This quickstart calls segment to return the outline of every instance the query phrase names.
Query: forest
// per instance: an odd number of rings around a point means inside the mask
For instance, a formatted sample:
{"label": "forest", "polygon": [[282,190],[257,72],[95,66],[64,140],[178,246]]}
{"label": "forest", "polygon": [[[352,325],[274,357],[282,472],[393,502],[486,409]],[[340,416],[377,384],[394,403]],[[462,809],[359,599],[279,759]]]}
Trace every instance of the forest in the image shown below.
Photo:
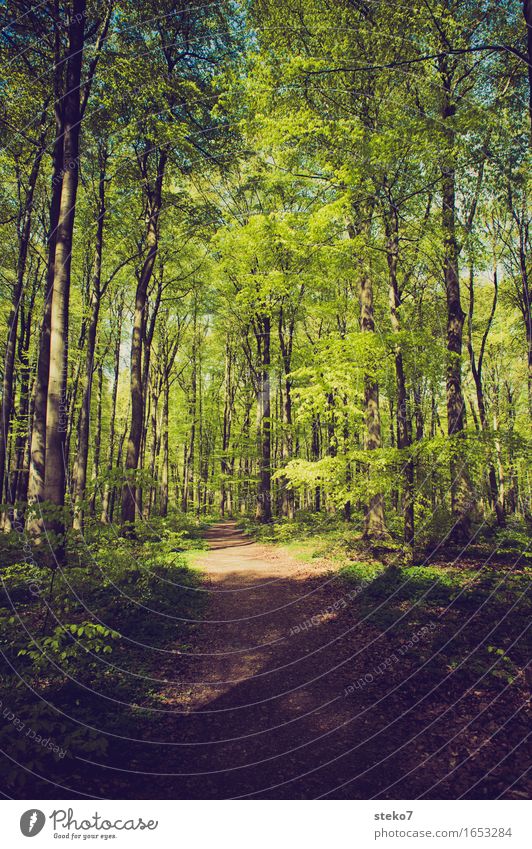
{"label": "forest", "polygon": [[[532,354],[531,274],[532,0],[157,0],[14,0],[0,7],[0,236],[1,388],[0,439],[1,792],[4,797],[333,798],[521,798],[525,795],[524,740],[530,589]],[[357,699],[371,719],[356,719]]]}

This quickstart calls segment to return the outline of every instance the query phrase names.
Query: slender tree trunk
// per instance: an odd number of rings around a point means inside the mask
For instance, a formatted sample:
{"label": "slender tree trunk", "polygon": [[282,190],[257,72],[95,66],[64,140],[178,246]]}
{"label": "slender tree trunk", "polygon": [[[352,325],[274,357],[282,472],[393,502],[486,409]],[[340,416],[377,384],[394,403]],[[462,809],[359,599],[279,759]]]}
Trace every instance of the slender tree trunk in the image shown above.
{"label": "slender tree trunk", "polygon": [[17,512],[17,520],[22,521],[23,505],[27,500],[29,461],[29,441],[31,434],[31,425],[33,406],[33,384],[32,369],[30,361],[30,351],[35,300],[40,283],[39,276],[40,260],[38,260],[31,293],[27,303],[22,302],[20,313],[20,339],[18,349],[18,357],[20,365],[20,379],[18,408],[16,413],[17,425],[17,434],[15,446],[15,468],[11,490],[11,495],[19,504]]}
{"label": "slender tree trunk", "polygon": [[[16,415],[18,433],[16,437],[14,452],[15,466],[10,489],[10,495],[13,500],[25,500],[24,493],[27,486],[27,478],[24,467],[24,461],[28,436],[30,401],[30,368],[28,360],[28,349],[21,351],[19,398],[18,409]],[[26,485],[22,482],[26,478]]]}
{"label": "slender tree trunk", "polygon": [[[283,447],[284,459],[289,462],[293,456],[293,424],[292,401],[292,379],[287,376],[285,368],[283,411],[284,436]],[[294,520],[295,511],[294,490],[285,485],[283,492],[283,511],[287,519]]]}
{"label": "slender tree trunk", "polygon": [[[410,450],[412,442],[412,426],[408,412],[407,391],[403,357],[401,345],[397,342],[394,348],[397,400],[397,440],[398,448],[405,453],[402,459],[404,488],[403,499],[404,523],[404,542],[412,546],[414,538],[414,465]],[[386,222],[387,236],[388,240],[387,257],[390,284],[389,291],[390,313],[393,333],[398,337],[401,332],[400,312],[401,302],[397,272],[399,253],[399,224],[396,206],[393,208]]]}
{"label": "slender tree trunk", "polygon": [[[128,410],[124,427],[118,441],[116,464],[116,469],[123,472],[123,456],[124,446],[128,432],[129,426],[129,408]],[[113,522],[114,511],[118,493],[117,487],[113,485],[111,489],[109,508],[109,522]]]}
{"label": "slender tree trunk", "polygon": [[495,508],[499,526],[504,527],[505,523],[505,481],[504,466],[502,456],[501,442],[499,432],[499,387],[497,386],[495,390],[495,401],[493,407],[493,421],[494,441],[499,477],[498,486],[496,486],[496,497]]}
{"label": "slender tree trunk", "polygon": [[414,412],[415,426],[415,441],[420,442],[424,437],[424,419],[422,401],[422,394],[420,381],[416,380],[413,387]]}
{"label": "slender tree trunk", "polygon": [[[282,402],[283,439],[282,444],[282,457],[284,462],[288,462],[292,459],[293,451],[293,426],[292,403],[292,378],[290,377],[296,314],[294,309],[285,327],[283,308],[279,314],[278,332],[284,376],[284,390]],[[281,494],[282,498],[281,507],[282,513],[288,520],[293,520],[295,511],[294,492],[287,484],[287,480],[283,477],[281,484]],[[300,287],[299,304],[303,296],[304,288]]]}
{"label": "slender tree trunk", "polygon": [[[520,306],[524,321],[525,327],[525,333],[527,348],[527,362],[528,372],[527,376],[528,388],[528,398],[529,414],[532,418],[532,309],[529,279],[529,267],[528,263],[529,255],[528,226],[518,216],[514,216],[519,228],[519,261],[521,280],[521,291]],[[523,211],[523,218],[529,213]]]}
{"label": "slender tree trunk", "polygon": [[[113,468],[113,458],[115,441],[116,425],[116,415],[119,375],[120,369],[120,354],[123,316],[123,301],[119,309],[114,354],[114,368],[111,403],[109,434],[108,457],[107,468],[108,476],[111,475]],[[101,521],[104,523],[111,521],[110,510],[110,501],[111,487],[110,480],[106,479],[102,501],[102,508]]]}
{"label": "slender tree trunk", "polygon": [[74,488],[75,508],[73,526],[77,530],[81,530],[83,525],[83,512],[82,503],[85,497],[88,459],[91,400],[97,332],[102,294],[101,287],[101,274],[103,250],[104,223],[106,210],[105,204],[106,154],[100,151],[99,198],[94,266],[91,290],[91,312],[87,336],[87,341],[84,383],[78,429],[78,444],[73,476],[74,482]]}
{"label": "slender tree trunk", "polygon": [[451,439],[450,477],[451,481],[451,507],[454,524],[451,537],[459,541],[468,540],[470,532],[470,516],[472,504],[470,483],[468,475],[465,436],[465,403],[462,388],[462,340],[465,315],[461,306],[458,258],[459,252],[456,230],[456,176],[454,160],[455,133],[452,124],[457,110],[451,100],[452,81],[444,59],[441,65],[443,98],[441,115],[445,147],[442,168],[442,218],[444,277],[447,306],[447,375],[446,382],[448,435]]}
{"label": "slender tree trunk", "polygon": [[257,496],[256,518],[263,524],[271,522],[272,518],[271,489],[271,400],[270,377],[270,353],[271,321],[268,315],[257,316],[256,325],[256,335],[259,369],[257,404],[258,416],[257,415],[259,447],[259,476]]}
{"label": "slender tree trunk", "polygon": [[131,402],[131,424],[126,456],[125,471],[126,476],[122,493],[122,507],[121,518],[122,524],[131,528],[134,524],[136,511],[135,496],[136,487],[131,475],[138,469],[144,418],[144,389],[142,381],[142,344],[149,283],[151,279],[158,249],[159,219],[162,200],[162,187],[167,157],[163,150],[159,156],[155,186],[147,190],[149,194],[149,216],[147,234],[147,255],[140,274],[135,297],[135,310],[131,344],[130,386]]}
{"label": "slender tree trunk", "polygon": [[[351,462],[349,458],[350,437],[349,416],[349,401],[346,393],[343,397],[343,452],[345,456],[346,467],[345,476],[346,488],[348,491],[353,479]],[[345,503],[343,509],[343,516],[346,522],[350,522],[352,515],[352,504],[349,498]]]}
{"label": "slender tree trunk", "polygon": [[[473,346],[474,285],[473,266],[470,267],[469,290],[468,329],[467,344],[472,375],[475,385],[480,424],[481,429],[485,435],[489,435],[489,428],[484,395],[483,376],[483,362],[486,343],[495,313],[498,295],[498,279],[497,268],[495,263],[493,279],[494,285],[494,296],[491,310],[487,326],[484,332],[480,348],[479,358],[477,363]],[[496,516],[499,527],[505,527],[504,507],[499,495],[496,472],[491,458],[488,463],[488,477],[491,500]]]}
{"label": "slender tree trunk", "polygon": [[203,407],[202,384],[202,361],[201,352],[199,349],[198,354],[198,384],[199,390],[197,393],[197,412],[198,428],[197,451],[198,455],[196,481],[196,511],[198,516],[200,516],[202,500],[202,485],[204,477],[203,460],[204,441],[203,426]]}
{"label": "slender tree trunk", "polygon": [[92,474],[92,488],[91,497],[89,503],[89,512],[92,517],[95,517],[96,507],[96,494],[98,481],[100,470],[101,444],[102,422],[102,407],[103,385],[103,364],[99,363],[97,371],[98,380],[97,383],[97,392],[96,425],[94,436],[94,450]]}
{"label": "slender tree trunk", "polygon": [[189,456],[188,458],[189,447],[186,441],[183,446],[183,476],[181,498],[181,511],[186,514],[188,510],[188,499],[189,469]]}
{"label": "slender tree trunk", "polygon": [[239,506],[240,512],[243,516],[247,512],[250,499],[250,488],[249,481],[251,473],[249,454],[249,447],[251,423],[251,410],[253,402],[251,393],[247,391],[245,399],[241,438],[242,444],[241,455],[239,459],[239,475],[240,479],[239,494],[239,498],[240,502]]}
{"label": "slender tree trunk", "polygon": [[[366,375],[364,379],[364,395],[366,415],[366,432],[365,447],[367,451],[379,450],[382,446],[381,427],[379,404],[379,389],[378,382],[370,375]],[[360,276],[359,289],[360,311],[360,328],[363,333],[375,333],[373,285],[370,274],[366,269],[362,267]],[[364,527],[364,538],[381,537],[386,534],[383,495],[375,490],[369,497],[365,510]],[[356,238],[358,234],[357,228],[352,224],[347,227],[350,238]],[[370,470],[369,476],[370,488],[375,489],[374,478]],[[371,223],[369,219],[365,226],[369,234]],[[367,212],[368,218],[372,211],[370,207]]]}
{"label": "slender tree trunk", "polygon": [[182,511],[186,513],[189,505],[189,501],[193,501],[194,493],[194,466],[196,443],[197,405],[197,308],[195,303],[194,308],[194,320],[192,350],[192,366],[191,381],[189,399],[189,417],[190,421],[189,442],[184,448],[183,492],[182,497]]}
{"label": "slender tree trunk", "polygon": [[532,138],[532,0],[523,0],[523,10],[527,31],[527,48],[528,70],[529,92],[529,113],[531,125],[531,140]]}
{"label": "slender tree trunk", "polygon": [[[313,460],[315,461],[319,460],[321,451],[320,448],[320,429],[321,431],[319,413],[312,416],[311,435],[311,455]],[[319,484],[314,488],[313,508],[316,513],[320,512],[321,508],[321,488]]]}
{"label": "slender tree trunk", "polygon": [[163,397],[162,420],[162,463],[159,512],[162,517],[166,517],[168,512],[169,482],[169,384],[168,365],[163,376]]}
{"label": "slender tree trunk", "polygon": [[[379,391],[378,382],[372,377],[366,374],[364,392],[365,398],[366,420],[366,436],[365,447],[367,451],[379,450],[382,446],[379,401]],[[364,537],[369,538],[384,536],[386,532],[384,513],[384,500],[382,494],[374,491],[370,496],[366,507],[364,523]],[[369,274],[363,273],[360,283],[361,324],[362,333],[375,333],[373,294],[373,286]],[[370,481],[375,478],[370,469]]]}
{"label": "slender tree trunk", "polygon": [[231,469],[231,464],[228,455],[230,446],[234,395],[233,386],[233,352],[228,341],[226,346],[225,359],[224,396],[224,407],[222,437],[221,479],[220,510],[222,518],[225,514],[229,499],[229,477]]}
{"label": "slender tree trunk", "polygon": [[45,150],[45,137],[43,133],[38,142],[38,150],[33,161],[28,183],[24,205],[19,221],[19,242],[15,285],[13,289],[11,310],[8,320],[7,336],[2,387],[2,399],[0,411],[0,493],[4,492],[4,481],[6,473],[6,449],[8,444],[13,406],[14,371],[17,342],[17,331],[22,301],[24,296],[24,279],[32,224],[33,198],[42,160]]}
{"label": "slender tree trunk", "polygon": [[518,506],[518,478],[516,466],[514,458],[515,432],[515,411],[514,396],[510,385],[507,381],[505,382],[508,410],[508,456],[509,478],[509,485],[507,497],[508,512],[515,513]]}
{"label": "slender tree trunk", "polygon": [[150,474],[150,484],[149,493],[144,514],[147,519],[152,513],[156,496],[156,485],[155,481],[158,450],[158,439],[159,441],[158,427],[159,385],[158,387],[154,375],[151,397],[150,423],[151,429],[150,462],[149,470]]}

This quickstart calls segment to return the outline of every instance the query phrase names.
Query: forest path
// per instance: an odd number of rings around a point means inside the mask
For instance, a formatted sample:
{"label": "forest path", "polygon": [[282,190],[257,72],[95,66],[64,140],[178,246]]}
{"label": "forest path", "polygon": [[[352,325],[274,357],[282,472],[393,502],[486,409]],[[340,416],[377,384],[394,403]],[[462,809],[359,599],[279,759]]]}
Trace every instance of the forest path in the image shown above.
{"label": "forest path", "polygon": [[[449,694],[445,665],[433,656],[430,639],[405,652],[403,647],[412,634],[431,621],[415,605],[399,628],[368,621],[362,602],[364,589],[345,582],[329,563],[296,561],[279,547],[257,543],[240,532],[234,522],[226,521],[213,526],[204,534],[210,549],[195,555],[194,564],[204,573],[200,589],[209,591],[203,619],[193,627],[187,651],[171,654],[157,667],[156,712],[151,712],[138,744],[127,744],[120,761],[130,776],[120,789],[115,780],[110,795],[139,798],[367,798],[454,798],[475,784],[469,754],[490,726],[487,713],[469,726],[467,738],[453,744],[467,716],[479,713],[474,693],[447,711]],[[499,759],[487,746],[475,767],[487,772]],[[472,793],[480,799],[493,792],[488,779]],[[407,606],[394,605],[394,618],[402,619]],[[457,765],[461,751],[464,755],[464,769]],[[515,709],[509,696],[508,714]]]}
{"label": "forest path", "polygon": [[[211,527],[203,534],[210,548],[194,558],[194,565],[204,574],[203,587],[209,591],[210,601],[206,617],[197,630],[187,669],[192,687],[184,693],[189,711],[200,709],[238,684],[246,682],[274,663],[283,666],[294,659],[292,653],[300,654],[294,645],[289,645],[296,628],[320,613],[329,602],[331,575],[324,574],[323,567],[298,561],[274,546],[255,542],[238,529],[236,522],[226,520]],[[279,690],[270,686],[269,677],[274,670],[270,670],[264,679],[254,680],[255,693],[254,700],[270,699]]]}
{"label": "forest path", "polygon": [[[384,680],[379,687],[345,694],[346,689],[392,651],[380,628],[358,623],[350,594],[358,592],[341,581],[328,563],[296,561],[279,547],[257,543],[241,532],[234,521],[218,522],[204,533],[210,548],[193,558],[204,575],[202,587],[210,593],[204,620],[194,628],[190,649],[177,660],[172,656],[158,671],[170,683],[159,690],[160,706],[168,712],[150,720],[150,738],[170,741],[158,754],[152,747],[148,764],[137,763],[154,777],[142,783],[148,795],[175,798],[313,798],[332,792],[332,797],[369,798],[393,783],[410,760],[404,751],[397,754],[397,701],[392,697],[375,712],[372,704],[388,689]],[[390,790],[389,798],[398,798],[397,785]],[[167,776],[156,777],[156,768]]]}

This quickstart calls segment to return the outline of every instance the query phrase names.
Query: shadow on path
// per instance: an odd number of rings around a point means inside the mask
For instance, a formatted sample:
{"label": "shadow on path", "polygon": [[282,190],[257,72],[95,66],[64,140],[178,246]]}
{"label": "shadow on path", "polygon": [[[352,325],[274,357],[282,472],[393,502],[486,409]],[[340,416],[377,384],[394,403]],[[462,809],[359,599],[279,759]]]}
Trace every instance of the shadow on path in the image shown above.
{"label": "shadow on path", "polygon": [[[125,778],[132,797],[203,798],[314,798],[324,795],[331,798],[444,798],[493,796],[511,784],[521,769],[509,750],[522,737],[524,725],[517,696],[501,684],[496,704],[474,719],[486,705],[467,689],[466,682],[448,679],[449,670],[436,648],[447,638],[441,623],[431,623],[418,607],[399,631],[364,622],[351,588],[318,566],[298,563],[276,549],[247,540],[230,521],[213,526],[205,535],[211,548],[197,559],[211,593],[211,603],[191,649],[176,674],[171,660],[160,671],[170,682],[159,693],[160,706],[172,713],[154,717],[145,728],[148,738],[180,743],[176,745],[130,745],[122,752],[123,768],[139,772]],[[406,651],[403,646],[425,625],[424,637]],[[495,733],[491,745],[483,747],[482,742]],[[106,787],[112,775],[102,776]],[[111,771],[119,784],[121,774]]]}
{"label": "shadow on path", "polygon": [[[107,752],[78,763],[79,772],[69,784],[82,792],[110,798],[361,798],[487,798],[523,796],[521,782],[514,783],[527,766],[521,741],[527,729],[522,713],[522,692],[503,679],[477,686],[474,665],[467,675],[450,672],[448,643],[467,620],[459,615],[439,618],[439,607],[416,603],[422,584],[388,596],[386,580],[379,584],[378,597],[314,563],[297,562],[275,547],[262,545],[244,537],[233,522],[223,522],[205,532],[210,549],[199,553],[194,563],[201,568],[209,598],[204,620],[193,631],[189,651],[163,655],[153,653],[147,666],[160,684],[147,682],[140,706],[117,717],[103,699],[97,708],[99,728],[118,728],[125,736],[139,738],[139,743],[110,737]],[[457,651],[466,656],[469,644],[480,645],[491,623],[484,616],[474,618],[460,636]],[[371,605],[385,605],[385,616],[371,617]]]}

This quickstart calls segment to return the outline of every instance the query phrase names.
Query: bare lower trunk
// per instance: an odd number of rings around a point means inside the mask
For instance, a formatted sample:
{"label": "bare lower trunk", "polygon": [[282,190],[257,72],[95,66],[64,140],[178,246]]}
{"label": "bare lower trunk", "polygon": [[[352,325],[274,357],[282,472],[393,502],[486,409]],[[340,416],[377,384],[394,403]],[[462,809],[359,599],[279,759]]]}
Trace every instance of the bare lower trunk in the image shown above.
{"label": "bare lower trunk", "polygon": [[[367,451],[379,450],[382,446],[380,414],[379,405],[379,389],[377,381],[366,374],[365,381],[366,437],[365,446]],[[382,494],[377,491],[370,495],[365,511],[364,526],[364,537],[369,538],[378,538],[386,534],[384,510],[384,500]],[[366,333],[375,333],[373,294],[373,286],[369,274],[364,273],[361,279],[360,286],[361,326],[362,331]],[[376,476],[372,473],[370,464],[370,487],[375,488]]]}
{"label": "bare lower trunk", "polygon": [[96,245],[91,293],[91,313],[88,330],[84,382],[78,430],[78,444],[73,476],[74,486],[75,509],[73,525],[74,529],[81,530],[83,523],[83,510],[82,503],[85,497],[86,487],[89,446],[90,413],[96,342],[101,300],[101,275],[105,210],[105,168],[103,162],[100,170],[99,189],[98,218],[96,238]]}
{"label": "bare lower trunk", "polygon": [[[290,377],[297,306],[293,308],[286,321],[285,310],[281,308],[279,316],[278,332],[284,375],[284,391],[282,401],[283,436],[282,441],[282,458],[285,463],[292,459],[293,451],[292,383],[292,378]],[[283,478],[281,482],[281,506],[282,514],[291,521],[294,517],[295,511],[294,492],[288,485],[287,479]],[[299,292],[298,307],[301,302],[304,292],[303,285]]]}
{"label": "bare lower trunk", "polygon": [[256,336],[258,360],[257,424],[259,448],[259,477],[257,493],[256,517],[263,525],[272,521],[271,488],[271,400],[270,377],[270,345],[271,323],[269,315],[261,315],[256,318]]}
{"label": "bare lower trunk", "polygon": [[[45,499],[60,509],[64,506],[66,473],[64,452],[67,418],[68,413],[65,407],[67,382],[70,275],[73,232],[78,181],[80,116],[80,85],[84,40],[85,0],[74,0],[69,35],[69,56],[67,68],[67,93],[65,97],[64,122],[64,160],[65,166],[62,180],[61,197],[55,254],[51,312],[50,361],[47,398],[46,427]],[[54,518],[50,527],[56,534],[63,535],[64,524],[61,518]],[[60,560],[63,554],[62,543],[59,541],[57,555]]]}
{"label": "bare lower trunk", "polygon": [[[40,331],[37,370],[35,381],[32,427],[30,446],[30,461],[28,487],[28,502],[34,504],[44,501],[46,437],[46,416],[50,353],[51,304],[55,269],[55,252],[57,240],[57,227],[59,219],[64,161],[64,146],[63,133],[64,107],[62,93],[62,76],[63,72],[60,51],[60,35],[57,23],[54,32],[55,46],[54,98],[55,133],[51,187],[50,216],[47,245],[48,253],[45,294],[42,323]],[[37,536],[42,529],[42,521],[36,513],[28,521],[28,531]]]}
{"label": "bare lower trunk", "polygon": [[[366,436],[365,449],[370,451],[382,448],[379,406],[379,391],[377,382],[367,380],[365,390],[366,424]],[[384,536],[386,532],[384,516],[384,501],[381,493],[372,493],[369,498],[365,513],[364,526],[364,538],[376,538]]]}
{"label": "bare lower trunk", "polygon": [[[489,435],[489,430],[484,393],[483,378],[483,363],[486,344],[495,313],[498,295],[498,282],[497,269],[495,265],[493,278],[494,286],[494,296],[490,316],[481,343],[478,362],[473,348],[474,283],[473,274],[473,268],[470,269],[468,327],[467,345],[469,354],[471,370],[475,385],[479,418],[482,432]],[[488,462],[488,480],[492,505],[494,509],[499,527],[505,527],[504,502],[500,498],[496,472],[491,457]]]}
{"label": "bare lower trunk", "polygon": [[34,158],[30,175],[23,209],[19,222],[19,228],[20,232],[15,285],[13,289],[11,310],[8,320],[7,336],[2,387],[2,399],[0,411],[0,502],[4,491],[4,481],[6,474],[6,452],[9,438],[13,405],[14,373],[17,338],[17,331],[22,302],[24,295],[24,280],[32,223],[33,197],[43,155],[45,151],[45,137],[41,136],[37,153]]}
{"label": "bare lower trunk", "polygon": [[442,171],[442,218],[444,261],[444,277],[447,306],[447,377],[446,382],[448,435],[451,439],[450,482],[453,525],[452,536],[459,541],[469,539],[472,496],[467,467],[467,448],[465,440],[465,405],[462,387],[462,373],[461,369],[463,325],[465,316],[461,306],[458,258],[459,253],[456,232],[456,223],[454,150],[455,134],[451,124],[456,111],[450,100],[451,81],[445,71],[443,77],[443,98],[442,117],[446,146]]}
{"label": "bare lower trunk", "polygon": [[[319,415],[314,415],[312,419],[311,450],[312,459],[316,461],[320,459],[320,422]],[[321,508],[321,488],[318,484],[314,489],[313,500],[313,508],[315,512],[320,512]]]}
{"label": "bare lower trunk", "polygon": [[228,342],[226,349],[225,357],[224,402],[224,408],[222,434],[221,480],[220,510],[222,517],[225,516],[226,510],[231,514],[231,506],[229,478],[231,473],[232,467],[231,461],[228,455],[230,446],[234,397],[233,378],[233,353]]}
{"label": "bare lower trunk", "polygon": [[[122,328],[123,304],[121,304],[119,311],[118,325],[115,343],[114,358],[114,371],[111,404],[109,434],[108,457],[107,470],[109,476],[112,472],[116,427],[116,414],[120,361],[121,333]],[[102,506],[101,521],[105,523],[111,521],[110,508],[111,485],[109,480],[106,480],[104,490],[102,501]]]}
{"label": "bare lower trunk", "polygon": [[151,515],[155,505],[156,493],[156,471],[158,452],[159,433],[158,432],[158,417],[159,385],[152,385],[150,418],[151,432],[150,459],[149,471],[150,473],[150,485],[148,498],[144,510],[144,515],[147,519]]}
{"label": "bare lower trunk", "polygon": [[[134,523],[136,512],[135,483],[132,475],[138,469],[144,419],[144,394],[142,364],[142,351],[145,314],[147,304],[148,288],[152,275],[158,248],[159,218],[162,199],[162,185],[167,158],[164,150],[159,156],[155,185],[147,189],[149,197],[149,215],[147,233],[147,255],[140,274],[135,297],[135,309],[131,344],[130,379],[131,411],[131,423],[125,465],[125,479],[122,494],[122,503],[121,520],[123,525],[131,527]],[[144,171],[143,176],[147,176],[147,160],[144,160]]]}
{"label": "bare lower trunk", "polygon": [[163,389],[163,397],[162,420],[161,426],[162,430],[162,462],[159,511],[161,516],[167,516],[168,510],[169,480],[169,382],[167,371],[164,376]]}
{"label": "bare lower trunk", "polygon": [[97,387],[96,427],[94,437],[94,450],[92,474],[92,490],[89,505],[89,512],[91,516],[95,516],[96,499],[97,487],[100,469],[101,440],[102,422],[102,406],[103,384],[103,367],[100,362],[97,371],[98,378]]}
{"label": "bare lower trunk", "polygon": [[[406,380],[401,346],[398,342],[394,348],[397,400],[397,440],[398,448],[404,453],[401,458],[403,478],[404,541],[411,546],[414,539],[414,465],[410,450],[412,442],[412,427],[408,411]],[[397,272],[399,253],[399,225],[396,206],[392,208],[391,214],[387,219],[386,226],[388,239],[387,256],[390,283],[389,294],[391,323],[394,334],[398,336],[401,332],[400,312],[401,302]]]}
{"label": "bare lower trunk", "polygon": [[[283,425],[284,429],[283,450],[283,458],[285,462],[290,461],[293,455],[293,435],[292,430],[293,426],[292,411],[292,382],[289,377],[285,377],[283,407]],[[294,493],[292,489],[288,487],[285,480],[282,491],[282,511],[284,516],[290,520],[294,520],[295,510]]]}
{"label": "bare lower trunk", "polygon": [[[28,452],[27,452],[30,428],[30,411],[32,390],[31,383],[31,366],[29,360],[29,352],[31,340],[32,319],[34,296],[38,283],[37,274],[27,308],[21,311],[19,354],[20,368],[19,401],[18,408],[16,412],[17,430],[14,453],[15,459],[15,467],[11,487],[11,496],[13,500],[24,503],[27,499]],[[17,509],[17,518],[21,519],[22,503]]]}
{"label": "bare lower trunk", "polygon": [[184,450],[183,488],[182,497],[182,511],[186,513],[188,509],[190,500],[193,501],[194,481],[194,465],[196,445],[197,401],[197,325],[196,305],[194,306],[194,324],[192,354],[192,369],[189,402],[189,411],[190,425],[189,440],[188,447],[185,443]]}

